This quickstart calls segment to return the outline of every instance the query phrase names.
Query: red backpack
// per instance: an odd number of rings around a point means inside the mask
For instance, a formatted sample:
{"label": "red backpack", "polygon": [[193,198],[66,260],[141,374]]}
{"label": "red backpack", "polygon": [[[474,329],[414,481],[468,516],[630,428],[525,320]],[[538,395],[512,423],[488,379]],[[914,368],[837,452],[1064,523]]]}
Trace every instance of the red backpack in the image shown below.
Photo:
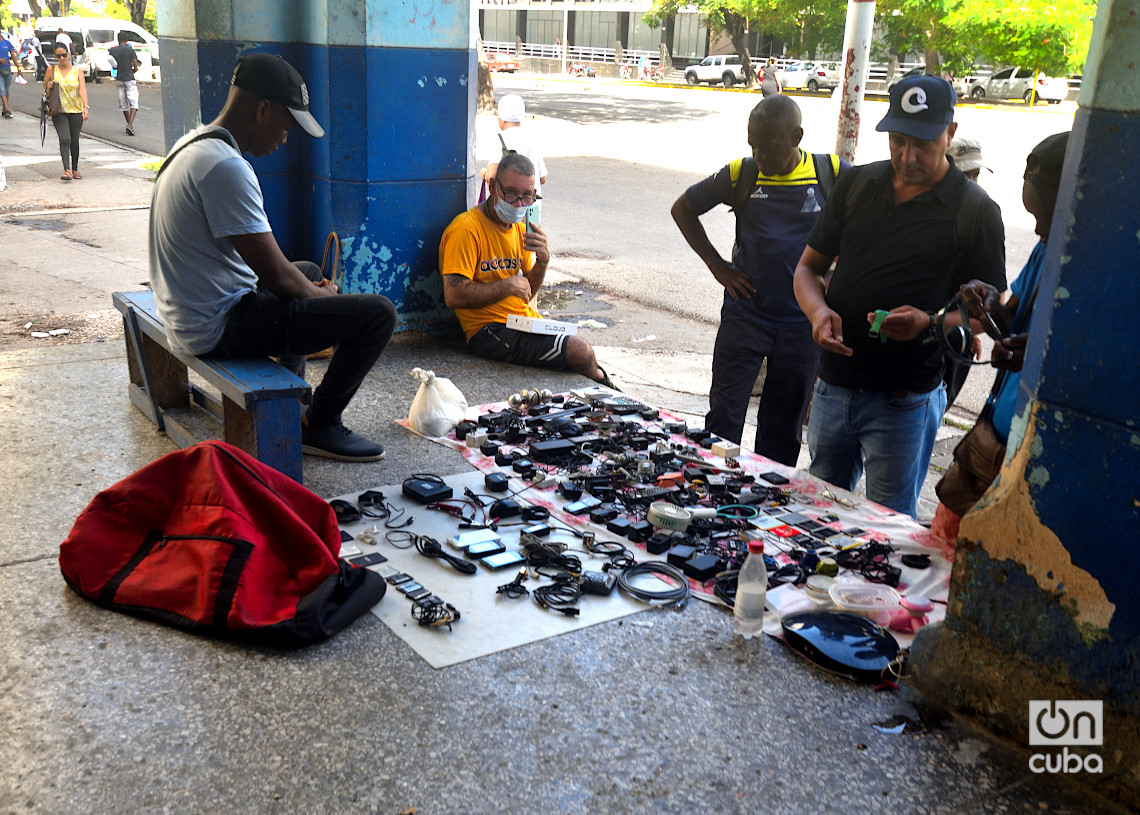
{"label": "red backpack", "polygon": [[384,597],[386,584],[377,573],[339,561],[340,531],[331,506],[297,482],[230,445],[212,440],[168,454],[95,496],[60,547],[60,568],[69,587],[101,606],[201,633],[293,648],[321,641],[342,629]]}

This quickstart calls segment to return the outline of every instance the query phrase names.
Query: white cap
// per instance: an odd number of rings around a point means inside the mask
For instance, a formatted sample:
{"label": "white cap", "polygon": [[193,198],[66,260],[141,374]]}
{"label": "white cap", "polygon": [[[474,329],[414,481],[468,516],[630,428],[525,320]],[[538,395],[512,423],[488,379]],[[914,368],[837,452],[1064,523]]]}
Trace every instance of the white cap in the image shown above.
{"label": "white cap", "polygon": [[525,104],[523,98],[517,94],[507,94],[502,97],[498,104],[498,117],[506,122],[520,123],[525,112]]}

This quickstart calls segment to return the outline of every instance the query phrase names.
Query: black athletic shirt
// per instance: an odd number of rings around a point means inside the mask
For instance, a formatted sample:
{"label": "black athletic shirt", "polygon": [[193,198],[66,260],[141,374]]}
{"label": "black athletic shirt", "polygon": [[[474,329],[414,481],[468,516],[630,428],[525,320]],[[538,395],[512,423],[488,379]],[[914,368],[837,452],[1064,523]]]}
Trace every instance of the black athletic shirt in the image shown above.
{"label": "black athletic shirt", "polygon": [[[970,182],[954,165],[935,187],[895,207],[890,161],[882,161],[842,174],[807,242],[810,247],[827,257],[838,256],[838,263],[826,295],[827,304],[842,317],[844,343],[854,351],[851,358],[823,350],[819,376],[825,382],[850,389],[931,392],[941,381],[944,345],[936,342],[880,340],[868,337],[867,313],[908,305],[930,312],[941,309],[963,283],[975,278],[994,285],[1000,292],[1006,289],[1004,229],[998,205],[986,196],[978,216],[976,232],[963,248],[962,262],[955,268],[955,220],[964,185]],[[869,172],[873,180],[865,186],[849,216],[847,200],[852,184]]]}

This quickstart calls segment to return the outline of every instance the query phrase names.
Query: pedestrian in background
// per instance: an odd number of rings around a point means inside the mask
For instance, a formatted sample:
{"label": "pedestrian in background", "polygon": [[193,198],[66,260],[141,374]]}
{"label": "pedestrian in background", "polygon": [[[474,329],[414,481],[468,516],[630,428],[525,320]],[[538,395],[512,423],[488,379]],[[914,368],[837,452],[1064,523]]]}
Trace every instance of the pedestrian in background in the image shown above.
{"label": "pedestrian in background", "polygon": [[43,50],[42,42],[33,30],[30,40],[31,49],[36,68],[35,81],[42,83],[47,67],[47,62]]}
{"label": "pedestrian in background", "polygon": [[0,99],[3,109],[2,114],[4,118],[13,118],[13,114],[9,108],[9,89],[12,82],[12,70],[14,66],[18,76],[22,76],[22,69],[18,59],[19,46],[13,43],[7,35],[0,39]]}
{"label": "pedestrian in background", "polygon": [[88,99],[84,76],[80,70],[72,65],[70,52],[66,45],[57,44],[55,50],[58,65],[50,66],[45,76],[44,91],[50,96],[53,86],[58,82],[60,110],[50,112],[59,140],[61,157],[63,162],[63,173],[60,178],[66,181],[83,178],[78,170],[79,150],[79,138],[83,123],[89,116]]}
{"label": "pedestrian in background", "polygon": [[126,135],[135,136],[133,124],[138,111],[138,93],[135,72],[141,64],[129,42],[130,36],[125,30],[120,32],[118,40],[119,44],[108,52],[115,67],[115,78],[118,91],[119,106],[126,122]]}
{"label": "pedestrian in background", "polygon": [[767,63],[761,70],[761,90],[764,98],[781,93],[781,87],[778,78],[778,68],[775,58],[770,58]]}

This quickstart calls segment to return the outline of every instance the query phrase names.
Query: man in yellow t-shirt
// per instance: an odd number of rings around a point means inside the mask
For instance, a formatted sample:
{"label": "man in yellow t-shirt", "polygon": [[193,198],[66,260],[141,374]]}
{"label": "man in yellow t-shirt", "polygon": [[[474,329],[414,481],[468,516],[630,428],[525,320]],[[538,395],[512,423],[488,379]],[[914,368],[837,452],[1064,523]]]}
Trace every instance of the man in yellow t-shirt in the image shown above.
{"label": "man in yellow t-shirt", "polygon": [[472,353],[493,360],[576,372],[612,388],[608,375],[598,365],[591,345],[579,336],[534,334],[506,328],[508,315],[539,317],[539,313],[528,304],[542,286],[550,256],[546,233],[536,224],[530,222],[528,230],[523,223],[528,207],[535,202],[535,171],[532,162],[522,154],[510,153],[500,161],[495,177],[489,181],[487,200],[455,218],[442,235],[438,261],[444,281],[445,305],[455,310]]}

